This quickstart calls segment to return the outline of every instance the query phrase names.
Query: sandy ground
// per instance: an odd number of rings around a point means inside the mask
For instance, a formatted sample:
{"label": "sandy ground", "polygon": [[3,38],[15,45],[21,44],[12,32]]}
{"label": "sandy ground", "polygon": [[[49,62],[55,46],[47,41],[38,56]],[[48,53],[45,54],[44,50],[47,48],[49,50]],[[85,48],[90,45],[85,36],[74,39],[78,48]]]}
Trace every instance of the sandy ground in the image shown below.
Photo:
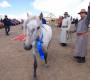
{"label": "sandy ground", "polygon": [[[78,64],[74,58],[73,57],[73,53],[75,45],[75,33],[74,36],[72,39],[73,40],[69,42],[67,47],[64,47],[60,46],[60,28],[55,27],[53,26],[55,25],[51,24],[53,31],[53,37],[48,50],[48,61],[49,67],[47,68],[44,67],[44,61],[40,59],[39,54],[38,57],[38,61],[37,78],[39,80],[90,80],[90,31],[89,34],[88,53],[87,59],[86,63],[82,64]],[[17,25],[19,26],[11,27],[11,29],[10,36],[6,36],[3,29],[0,30],[0,80],[32,80],[33,72],[33,55],[32,51],[33,50],[29,51],[24,50],[23,46],[24,42],[22,41],[11,41],[10,39],[15,37],[21,34],[22,34],[22,32],[21,25]]]}

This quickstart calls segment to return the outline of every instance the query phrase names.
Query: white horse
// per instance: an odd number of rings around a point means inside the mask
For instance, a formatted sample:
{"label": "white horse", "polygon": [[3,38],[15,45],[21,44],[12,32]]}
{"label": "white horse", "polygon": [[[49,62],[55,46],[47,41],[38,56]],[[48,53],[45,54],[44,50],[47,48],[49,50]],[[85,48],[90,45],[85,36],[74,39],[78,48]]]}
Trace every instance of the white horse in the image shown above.
{"label": "white horse", "polygon": [[34,71],[33,80],[36,80],[36,76],[37,62],[37,52],[38,54],[37,45],[37,41],[35,39],[41,40],[42,34],[42,30],[43,32],[43,43],[41,44],[42,46],[43,51],[45,56],[44,55],[45,59],[45,66],[47,66],[47,60],[48,46],[52,38],[52,31],[51,27],[45,24],[42,24],[41,18],[42,20],[41,16],[42,18],[41,13],[39,17],[37,16],[32,16],[28,14],[27,15],[28,17],[25,21],[23,26],[26,31],[27,35],[26,40],[24,45],[24,49],[27,50],[31,50],[32,46],[33,47],[34,61]]}

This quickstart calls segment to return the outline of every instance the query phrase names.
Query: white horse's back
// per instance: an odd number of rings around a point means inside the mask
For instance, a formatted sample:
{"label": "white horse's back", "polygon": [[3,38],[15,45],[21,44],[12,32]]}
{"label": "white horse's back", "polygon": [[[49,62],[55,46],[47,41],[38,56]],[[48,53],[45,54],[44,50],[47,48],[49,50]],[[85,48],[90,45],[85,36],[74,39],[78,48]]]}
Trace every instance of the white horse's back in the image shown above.
{"label": "white horse's back", "polygon": [[45,43],[43,43],[47,48],[48,46],[48,45],[50,42],[52,38],[52,29],[49,25],[43,24],[43,32],[44,36],[43,37],[43,42]]}

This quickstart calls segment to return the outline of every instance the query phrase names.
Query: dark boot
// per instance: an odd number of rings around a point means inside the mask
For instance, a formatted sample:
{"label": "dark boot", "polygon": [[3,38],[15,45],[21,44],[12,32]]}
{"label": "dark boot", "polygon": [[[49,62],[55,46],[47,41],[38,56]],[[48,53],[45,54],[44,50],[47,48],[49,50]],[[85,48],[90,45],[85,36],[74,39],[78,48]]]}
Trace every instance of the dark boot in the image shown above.
{"label": "dark boot", "polygon": [[82,59],[81,58],[80,56],[74,56],[74,58],[78,59]]}
{"label": "dark boot", "polygon": [[67,44],[65,43],[63,43],[63,45],[65,48]]}
{"label": "dark boot", "polygon": [[84,63],[85,61],[85,57],[83,57],[77,61],[79,62],[77,63]]}
{"label": "dark boot", "polygon": [[66,47],[66,43],[62,43],[60,44],[64,47]]}
{"label": "dark boot", "polygon": [[9,36],[8,32],[6,32],[6,35]]}
{"label": "dark boot", "polygon": [[60,43],[61,46],[64,44]]}

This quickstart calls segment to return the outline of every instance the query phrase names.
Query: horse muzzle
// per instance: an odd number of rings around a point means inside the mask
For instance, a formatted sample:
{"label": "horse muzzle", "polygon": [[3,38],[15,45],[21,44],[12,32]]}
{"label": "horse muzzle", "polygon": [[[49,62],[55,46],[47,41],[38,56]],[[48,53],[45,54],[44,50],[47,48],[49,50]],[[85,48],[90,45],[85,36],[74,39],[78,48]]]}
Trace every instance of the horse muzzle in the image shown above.
{"label": "horse muzzle", "polygon": [[27,47],[24,43],[24,49],[27,50],[31,50],[32,49],[32,45],[28,46]]}

